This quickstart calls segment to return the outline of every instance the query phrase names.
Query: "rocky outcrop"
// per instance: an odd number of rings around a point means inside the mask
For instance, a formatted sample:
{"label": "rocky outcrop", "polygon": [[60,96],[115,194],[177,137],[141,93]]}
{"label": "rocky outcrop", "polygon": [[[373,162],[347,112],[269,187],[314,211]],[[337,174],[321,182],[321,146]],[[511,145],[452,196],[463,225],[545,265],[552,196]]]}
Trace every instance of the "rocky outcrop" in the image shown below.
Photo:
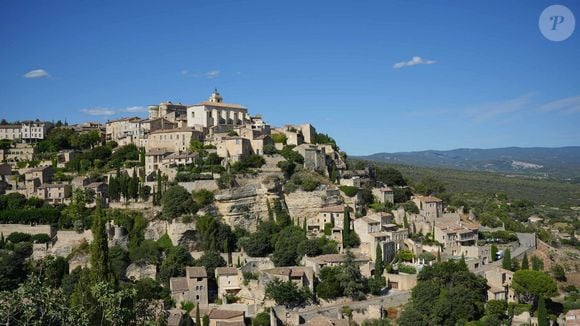
{"label": "rocky outcrop", "polygon": [[196,240],[195,222],[185,223],[180,222],[175,218],[172,223],[168,224],[167,233],[173,244],[174,245],[183,245],[192,249],[195,244]]}
{"label": "rocky outcrop", "polygon": [[227,224],[233,227],[237,226],[251,231],[255,230],[259,219],[263,220],[268,218],[268,212],[267,203],[268,199],[274,200],[277,196],[268,192],[268,187],[260,183],[261,184],[249,184],[222,191],[215,196],[215,206],[217,210]]}
{"label": "rocky outcrop", "polygon": [[323,206],[340,204],[340,197],[329,194],[329,190],[323,184],[319,189],[311,192],[307,192],[300,190],[285,195],[285,202],[291,217],[300,221],[316,216]]}
{"label": "rocky outcrop", "polygon": [[160,220],[155,220],[149,222],[147,227],[144,232],[144,238],[148,240],[152,240],[156,241],[160,238],[165,234],[167,233],[168,224],[170,224],[166,221]]}
{"label": "rocky outcrop", "polygon": [[141,265],[132,263],[128,266],[126,272],[126,277],[131,280],[142,280],[146,278],[150,278],[154,280],[156,279],[157,270],[155,265],[150,264],[148,265]]}

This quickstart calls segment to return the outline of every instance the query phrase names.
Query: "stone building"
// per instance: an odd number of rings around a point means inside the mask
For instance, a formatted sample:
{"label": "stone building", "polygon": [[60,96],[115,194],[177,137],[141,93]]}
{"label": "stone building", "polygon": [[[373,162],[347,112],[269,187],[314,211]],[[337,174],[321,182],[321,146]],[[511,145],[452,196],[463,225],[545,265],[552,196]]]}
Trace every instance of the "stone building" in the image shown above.
{"label": "stone building", "polygon": [[433,219],[441,217],[443,214],[443,205],[442,200],[436,197],[430,196],[414,196],[411,200],[415,203],[419,210],[421,214],[429,218]]}
{"label": "stone building", "polygon": [[370,257],[372,261],[376,260],[376,251],[377,245],[381,247],[384,261],[388,262],[392,261],[397,251],[401,249],[405,246],[405,241],[408,237],[408,230],[403,228],[399,229],[397,225],[393,223],[394,218],[392,214],[382,213],[378,213],[373,215],[366,216],[354,220],[354,229],[361,241],[360,249],[361,253]]}
{"label": "stone building", "polygon": [[187,123],[188,127],[193,127],[210,128],[216,132],[222,132],[231,129],[235,126],[243,125],[247,122],[251,122],[250,117],[246,108],[238,104],[232,104],[224,103],[222,96],[215,89],[208,101],[203,102],[187,107]]}
{"label": "stone building", "polygon": [[452,253],[452,256],[461,255],[459,247],[464,246],[473,246],[477,244],[478,234],[478,226],[472,223],[462,221],[458,215],[447,214],[447,215],[436,220],[434,228],[434,239],[443,245],[444,248],[457,248],[455,252]]}
{"label": "stone building", "polygon": [[171,297],[177,303],[184,301],[190,301],[196,304],[207,306],[208,304],[208,276],[205,267],[186,267],[186,277],[172,277],[170,280],[170,285]]}
{"label": "stone building", "polygon": [[105,129],[106,129],[105,134],[107,141],[115,141],[120,144],[123,143],[131,143],[135,144],[139,146],[141,139],[145,139],[148,132],[144,127],[142,123],[145,120],[138,117],[130,117],[128,118],[124,118],[112,120],[107,121]]}
{"label": "stone building", "polygon": [[231,137],[225,137],[220,140],[217,144],[217,155],[224,158],[228,161],[233,163],[241,160],[246,157],[252,153],[251,143],[249,139],[236,136]]}
{"label": "stone building", "polygon": [[303,144],[296,146],[293,150],[299,153],[303,156],[304,160],[304,168],[308,170],[314,171],[318,171],[322,172],[326,175],[328,175],[328,171],[326,161],[326,154],[325,147],[317,145],[309,144]]}
{"label": "stone building", "polygon": [[486,271],[485,276],[487,283],[489,287],[488,292],[488,300],[506,300],[509,302],[515,302],[515,294],[511,286],[513,276],[514,272],[497,267],[496,269]]}
{"label": "stone building", "polygon": [[373,187],[372,192],[375,198],[381,203],[385,203],[387,202],[394,203],[394,193],[392,189],[388,187],[383,187],[381,188],[374,188]]}
{"label": "stone building", "polygon": [[35,122],[25,122],[18,125],[0,125],[0,139],[6,139],[16,141],[30,142],[34,142],[39,141],[44,139],[48,131],[48,127],[45,123]]}
{"label": "stone building", "polygon": [[173,103],[170,101],[166,101],[168,102],[163,102],[158,105],[152,105],[148,106],[149,120],[164,119],[173,123],[176,123],[181,117],[185,117],[187,114],[187,106],[180,103]]}
{"label": "stone building", "polygon": [[162,129],[151,132],[149,135],[147,143],[147,150],[162,148],[170,152],[185,152],[189,150],[190,143],[193,138],[203,142],[203,133],[192,128],[175,128],[173,129]]}
{"label": "stone building", "polygon": [[236,296],[241,289],[242,280],[241,273],[237,268],[233,267],[217,267],[215,270],[215,276],[218,286],[218,297],[221,298],[224,303],[227,303],[227,295],[231,295]]}
{"label": "stone building", "polygon": [[329,206],[322,207],[317,215],[307,220],[307,227],[308,231],[312,232],[319,233],[323,232],[327,223],[334,227],[339,227],[341,231],[344,220],[345,205],[333,205]]}
{"label": "stone building", "polygon": [[65,184],[61,183],[57,184],[48,184],[44,183],[37,187],[34,196],[47,202],[54,205],[64,204],[66,199],[67,199],[71,196],[72,186],[69,184]]}
{"label": "stone building", "polygon": [[[321,256],[312,257],[304,256],[300,263],[306,267],[311,267],[316,275],[320,275],[320,270],[325,267],[329,267],[340,266],[345,262],[346,256],[345,254],[326,254]],[[368,264],[369,260],[368,256],[360,255],[355,255],[354,261],[357,265],[362,266]]]}
{"label": "stone building", "polygon": [[263,270],[262,272],[265,276],[267,280],[263,283],[266,283],[275,279],[278,279],[284,282],[291,281],[300,287],[308,287],[312,292],[314,289],[314,271],[312,267],[301,267],[294,266],[290,267],[278,267],[276,268]]}

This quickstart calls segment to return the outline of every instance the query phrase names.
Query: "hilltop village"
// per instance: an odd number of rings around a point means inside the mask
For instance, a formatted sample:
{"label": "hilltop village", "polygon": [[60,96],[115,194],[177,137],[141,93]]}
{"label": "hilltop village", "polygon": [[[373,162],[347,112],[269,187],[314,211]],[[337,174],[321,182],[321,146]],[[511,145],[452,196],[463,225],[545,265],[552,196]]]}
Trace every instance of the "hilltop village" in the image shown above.
{"label": "hilltop village", "polygon": [[[39,321],[43,325],[197,325],[224,326],[251,325],[464,325],[544,325],[548,322],[572,325],[580,318],[579,309],[556,312],[545,305],[553,297],[566,293],[578,296],[577,289],[565,282],[566,274],[577,271],[577,263],[558,261],[559,251],[538,238],[535,232],[511,232],[506,225],[484,226],[476,212],[437,198],[437,188],[411,188],[397,170],[349,160],[332,137],[319,131],[310,123],[271,126],[265,117],[251,114],[244,105],[227,103],[216,89],[207,100],[194,105],[166,102],[148,107],[148,118],[130,117],[99,123],[74,124],[33,121],[10,123],[3,120],[0,131],[0,321],[9,325]],[[542,219],[533,215],[527,223],[536,224]]]}

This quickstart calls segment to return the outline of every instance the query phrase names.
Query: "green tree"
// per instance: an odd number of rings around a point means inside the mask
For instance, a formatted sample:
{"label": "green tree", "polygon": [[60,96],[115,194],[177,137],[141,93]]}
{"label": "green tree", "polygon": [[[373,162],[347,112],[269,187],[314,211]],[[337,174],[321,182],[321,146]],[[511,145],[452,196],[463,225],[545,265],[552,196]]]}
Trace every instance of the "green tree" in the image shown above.
{"label": "green tree", "polygon": [[496,261],[497,259],[497,255],[498,249],[496,245],[494,244],[492,245],[491,246],[491,250],[490,248],[492,261]]}
{"label": "green tree", "polygon": [[552,274],[555,279],[562,282],[566,281],[566,276],[565,271],[562,265],[558,264],[556,264],[552,266]]}
{"label": "green tree", "polygon": [[196,304],[195,321],[195,325],[197,326],[201,325],[200,316],[199,303],[197,306]]}
{"label": "green tree", "polygon": [[208,315],[204,315],[202,319],[202,323],[203,325],[201,326],[209,326],[210,322],[209,317]]}
{"label": "green tree", "polygon": [[380,243],[377,243],[376,250],[375,269],[375,278],[379,278],[382,279],[383,277],[384,267],[383,258],[382,260],[383,254],[382,249]]}
{"label": "green tree", "polygon": [[538,311],[537,315],[538,321],[538,326],[547,326],[549,325],[549,321],[548,319],[544,296],[540,295],[538,301]]}
{"label": "green tree", "polygon": [[194,265],[201,266],[205,267],[208,275],[209,279],[215,279],[215,269],[218,267],[224,267],[227,265],[225,260],[223,258],[218,252],[209,250],[205,252],[199,259],[195,260]]}
{"label": "green tree", "polygon": [[359,266],[355,263],[354,256],[351,251],[347,251],[345,255],[345,260],[341,267],[340,272],[337,278],[343,290],[344,295],[349,297],[354,300],[363,300],[365,297],[365,284],[366,280],[361,274]]}
{"label": "green tree", "polygon": [[348,246],[350,241],[350,231],[351,233],[350,224],[350,210],[348,206],[344,208],[343,220],[342,241],[344,249],[350,247]]}
{"label": "green tree", "polygon": [[309,289],[310,288],[304,286],[300,287],[295,283],[290,280],[285,282],[277,278],[266,285],[266,296],[276,302],[277,304],[292,308],[295,307],[307,305],[312,301],[312,294]]}
{"label": "green tree", "polygon": [[170,219],[178,217],[184,214],[192,214],[196,212],[198,208],[192,198],[191,194],[184,188],[180,186],[172,186],[164,193],[161,201],[162,207],[162,213],[165,218]]}
{"label": "green tree", "polygon": [[519,270],[514,273],[512,281],[512,286],[520,302],[531,303],[536,303],[540,295],[546,298],[554,296],[557,292],[556,282],[548,275],[540,271],[528,270]]}
{"label": "green tree", "polygon": [[521,265],[521,269],[529,269],[529,263],[527,253],[528,252],[524,253],[524,257],[523,257]]}
{"label": "green tree", "polygon": [[90,249],[91,275],[92,284],[95,284],[99,282],[105,282],[110,281],[108,240],[105,225],[105,220],[104,215],[100,206],[97,206],[97,210],[93,218],[92,232],[93,238]]}
{"label": "green tree", "polygon": [[511,253],[509,248],[504,251],[504,254],[502,262],[502,268],[506,269],[507,270],[511,270],[512,268],[512,266]]}
{"label": "green tree", "polygon": [[306,237],[301,228],[293,225],[290,225],[281,230],[278,235],[273,254],[272,260],[276,266],[294,266],[299,263],[300,258],[300,253],[298,250],[298,244],[306,241]]}
{"label": "green tree", "polygon": [[533,256],[531,260],[532,264],[532,269],[536,271],[542,271],[544,266],[544,264],[542,260],[537,256]]}

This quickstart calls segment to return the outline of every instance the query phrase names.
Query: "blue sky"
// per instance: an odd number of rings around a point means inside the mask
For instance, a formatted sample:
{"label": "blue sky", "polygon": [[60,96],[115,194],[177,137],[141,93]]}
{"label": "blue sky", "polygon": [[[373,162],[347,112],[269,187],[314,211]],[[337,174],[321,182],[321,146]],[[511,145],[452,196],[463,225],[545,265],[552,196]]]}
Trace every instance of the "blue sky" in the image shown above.
{"label": "blue sky", "polygon": [[[552,42],[543,37],[538,28],[538,19],[544,8],[555,3],[548,1],[171,1],[2,1],[0,7],[0,117],[10,120],[35,119],[81,121],[102,121],[119,116],[146,115],[142,107],[168,100],[190,104],[205,100],[216,86],[227,102],[244,104],[253,113],[261,113],[272,124],[311,122],[321,131],[331,134],[349,154],[437,149],[580,145],[580,30],[563,42]],[[580,2],[562,1],[576,16],[580,18]]]}

